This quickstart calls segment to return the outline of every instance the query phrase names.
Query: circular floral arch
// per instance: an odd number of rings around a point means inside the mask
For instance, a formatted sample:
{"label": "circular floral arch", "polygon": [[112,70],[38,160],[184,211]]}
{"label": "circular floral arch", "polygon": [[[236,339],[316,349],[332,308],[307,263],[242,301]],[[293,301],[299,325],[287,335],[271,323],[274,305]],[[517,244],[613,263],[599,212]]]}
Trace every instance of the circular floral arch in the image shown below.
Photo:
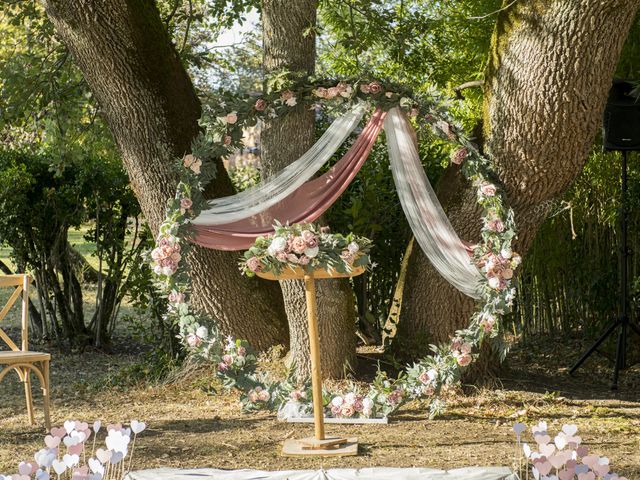
{"label": "circular floral arch", "polygon": [[460,165],[463,174],[477,189],[477,201],[482,210],[481,241],[474,247],[473,260],[486,277],[481,286],[481,298],[467,328],[456,332],[450,343],[431,347],[432,353],[410,366],[395,379],[388,378],[384,372],[379,372],[366,391],[354,384],[346,390],[325,393],[325,414],[338,417],[385,417],[409,400],[423,398],[429,401],[431,417],[443,412],[444,403],[439,397],[442,387],[459,382],[461,370],[473,362],[482,343],[487,339],[499,349],[502,359],[506,353],[501,318],[511,309],[515,291],[511,284],[514,270],[520,264],[520,256],[511,251],[511,243],[516,234],[512,210],[506,206],[490,160],[483,156],[449,114],[450,102],[434,89],[418,95],[401,86],[369,79],[298,81],[279,76],[271,83],[269,92],[258,97],[236,95],[220,90],[215,107],[207,109],[201,121],[205,131],[192,143],[192,152],[175,162],[175,170],[179,178],[176,194],[168,203],[165,220],[160,226],[156,247],[149,256],[158,289],[168,300],[167,319],[180,326],[180,337],[193,355],[217,363],[219,377],[227,388],[238,388],[242,393],[241,400],[245,409],[295,410],[294,414],[308,414],[312,408],[309,381],[296,381],[295,371],[290,371],[286,381],[275,381],[257,371],[256,359],[247,341],[221,336],[215,320],[193,309],[189,302],[191,282],[184,257],[191,246],[189,223],[207,205],[202,192],[209,181],[215,177],[215,159],[227,156],[240,146],[244,128],[256,125],[261,120],[282,117],[300,104],[313,108],[321,106],[330,114],[342,113],[358,102],[366,102],[372,109],[400,107],[420,127],[428,127],[434,136],[451,144],[451,162]]}

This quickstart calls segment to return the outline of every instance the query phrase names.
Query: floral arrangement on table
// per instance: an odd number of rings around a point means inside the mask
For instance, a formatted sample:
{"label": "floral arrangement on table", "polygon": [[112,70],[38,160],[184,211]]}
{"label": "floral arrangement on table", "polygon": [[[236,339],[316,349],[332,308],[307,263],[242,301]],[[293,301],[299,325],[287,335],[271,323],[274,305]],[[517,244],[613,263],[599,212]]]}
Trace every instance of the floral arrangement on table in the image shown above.
{"label": "floral arrangement on table", "polygon": [[[281,384],[256,373],[255,358],[246,342],[234,339],[225,340],[220,336],[216,321],[194,310],[189,303],[190,280],[184,259],[189,247],[189,223],[206,205],[202,192],[215,173],[215,159],[226,156],[241,146],[242,130],[261,121],[286,115],[294,106],[302,104],[314,109],[320,105],[332,112],[348,111],[355,103],[363,103],[386,110],[397,105],[418,124],[426,126],[438,138],[451,144],[451,160],[477,188],[477,201],[482,211],[482,240],[473,250],[473,259],[486,278],[480,286],[481,298],[467,328],[457,332],[450,344],[431,346],[432,353],[412,366],[397,379],[389,379],[380,374],[370,387],[375,394],[367,393],[372,402],[371,415],[388,415],[407,401],[418,398],[429,399],[431,417],[443,412],[444,404],[439,398],[442,388],[459,381],[461,369],[472,363],[481,344],[489,340],[504,359],[507,345],[502,340],[503,327],[501,319],[511,308],[516,293],[511,280],[522,258],[510,248],[516,233],[512,210],[506,206],[490,160],[484,157],[449,114],[450,102],[432,88],[421,95],[415,95],[405,88],[373,79],[327,80],[301,80],[282,74],[270,80],[267,92],[258,97],[237,95],[220,90],[214,107],[208,106],[201,122],[206,131],[194,140],[191,153],[176,161],[175,168],[179,181],[175,197],[169,201],[165,221],[160,225],[156,248],[151,253],[149,260],[156,276],[156,286],[168,301],[167,320],[179,326],[179,336],[195,356],[216,363],[224,385],[241,389],[243,406],[249,410],[264,408],[278,410],[291,401],[291,393],[299,389],[290,378]],[[294,253],[297,263],[287,256],[287,262],[273,261],[271,257],[284,259],[281,239],[274,244],[273,255],[268,255],[272,242],[264,238],[240,267],[249,274],[260,268],[283,268],[287,265],[300,265],[300,259],[309,255]],[[347,395],[342,393],[326,393],[326,414],[333,415],[332,400]],[[306,410],[312,397],[295,395]],[[364,416],[369,410],[354,410],[354,416]]]}
{"label": "floral arrangement on table", "polygon": [[45,447],[36,452],[32,460],[21,461],[18,466],[18,473],[8,476],[0,475],[0,480],[50,480],[51,478],[75,480],[122,480],[131,469],[137,435],[146,430],[146,423],[132,420],[129,427],[124,427],[121,423],[106,425],[105,448],[96,449],[97,437],[102,428],[102,424],[99,420],[90,425],[85,422],[68,420],[60,427],[52,428],[44,440]]}
{"label": "floral arrangement on table", "polygon": [[570,424],[562,425],[560,432],[554,436],[547,431],[547,422],[543,421],[531,428],[534,447],[522,442],[522,435],[528,427],[523,423],[517,423],[512,426],[516,436],[518,452],[517,459],[518,472],[521,479],[528,479],[530,470],[535,480],[628,480],[611,471],[610,460],[606,457],[601,457],[595,454],[591,454],[586,446],[581,445],[582,441],[581,437],[577,435],[578,429],[576,425]]}
{"label": "floral arrangement on table", "polygon": [[240,263],[241,270],[245,275],[252,276],[259,272],[278,274],[282,273],[287,267],[291,269],[301,268],[308,272],[319,269],[341,273],[347,273],[358,267],[368,266],[370,262],[369,256],[371,241],[365,238],[356,236],[352,234],[344,235],[330,233],[329,227],[321,227],[311,224],[303,224],[287,225],[275,224],[273,235],[257,238],[253,246],[246,252]]}

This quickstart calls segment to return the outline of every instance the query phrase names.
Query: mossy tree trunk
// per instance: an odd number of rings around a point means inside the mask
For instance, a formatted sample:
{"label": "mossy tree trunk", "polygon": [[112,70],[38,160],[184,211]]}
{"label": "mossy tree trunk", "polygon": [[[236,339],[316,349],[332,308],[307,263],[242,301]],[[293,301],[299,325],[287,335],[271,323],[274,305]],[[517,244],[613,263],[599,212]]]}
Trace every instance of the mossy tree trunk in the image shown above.
{"label": "mossy tree trunk", "polygon": [[[504,186],[508,203],[513,207],[519,234],[514,246],[522,255],[526,253],[548,212],[545,207],[564,193],[583,168],[598,128],[617,61],[640,2],[636,0],[571,0],[523,0],[510,3],[499,13],[492,43],[484,90],[484,151],[494,159],[500,181]],[[447,342],[456,330],[466,325],[474,308],[474,302],[457,291],[436,273],[420,249],[414,249],[408,272],[399,331],[400,339],[428,338],[432,342]],[[481,224],[473,187],[464,180],[459,167],[448,168],[439,185],[439,196],[448,215],[461,238],[478,242]]]}
{"label": "mossy tree trunk", "polygon": [[[302,72],[309,75],[315,71],[315,32],[317,0],[301,0],[294,3],[286,0],[263,0],[262,10],[264,57],[265,70],[269,72],[284,69],[294,72]],[[344,280],[322,280],[316,282],[323,376],[338,377],[344,373],[344,364],[355,365],[355,312],[353,294],[349,281]],[[300,105],[284,118],[268,121],[261,135],[263,175],[268,176],[280,170],[301,156],[315,142],[314,121],[314,112]],[[290,336],[290,360],[296,365],[301,376],[309,375],[310,369],[310,359],[304,286],[302,281],[281,281],[281,285],[288,319]]]}
{"label": "mossy tree trunk", "polygon": [[[70,50],[99,104],[103,116],[108,124],[120,151],[134,191],[153,232],[157,232],[164,215],[167,200],[175,194],[177,179],[172,173],[171,165],[175,158],[189,152],[191,140],[198,134],[201,109],[191,81],[180,60],[152,0],[43,0],[48,15],[62,40]],[[219,320],[223,331],[247,339],[260,349],[288,341],[283,304],[278,286],[269,282],[242,278],[237,269],[237,254],[197,248],[193,249],[188,260],[191,268],[194,304]],[[232,194],[232,186],[220,161],[217,178],[209,191],[218,196]]]}

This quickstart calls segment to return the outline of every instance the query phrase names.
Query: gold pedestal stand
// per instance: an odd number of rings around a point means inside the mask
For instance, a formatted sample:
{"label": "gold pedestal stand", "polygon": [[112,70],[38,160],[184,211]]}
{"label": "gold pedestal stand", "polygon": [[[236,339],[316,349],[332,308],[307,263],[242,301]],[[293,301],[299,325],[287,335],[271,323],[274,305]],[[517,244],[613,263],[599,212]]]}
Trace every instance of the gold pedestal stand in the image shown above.
{"label": "gold pedestal stand", "polygon": [[271,280],[304,280],[307,309],[311,364],[311,366],[315,436],[301,439],[291,439],[285,440],[282,452],[283,456],[350,456],[357,455],[358,449],[357,438],[327,437],[324,430],[324,414],[322,394],[322,382],[319,337],[315,283],[315,279],[347,278],[359,275],[364,272],[364,267],[357,267],[348,273],[329,272],[324,270],[317,270],[307,273],[301,268],[287,269],[277,276],[271,273],[256,273],[260,277]]}

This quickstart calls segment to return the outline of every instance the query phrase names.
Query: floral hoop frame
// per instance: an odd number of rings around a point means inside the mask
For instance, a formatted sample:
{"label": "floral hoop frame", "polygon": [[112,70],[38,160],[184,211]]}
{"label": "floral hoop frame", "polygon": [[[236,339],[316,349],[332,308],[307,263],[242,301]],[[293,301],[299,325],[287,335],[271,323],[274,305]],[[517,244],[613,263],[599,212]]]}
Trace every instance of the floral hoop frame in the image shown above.
{"label": "floral hoop frame", "polygon": [[238,388],[242,393],[241,400],[245,410],[295,408],[298,414],[310,413],[311,407],[310,382],[295,382],[295,372],[291,371],[286,381],[274,381],[257,372],[255,357],[246,341],[229,337],[222,339],[215,320],[193,309],[188,300],[191,284],[184,258],[191,245],[189,223],[207,205],[202,192],[215,173],[214,159],[227,156],[240,146],[243,129],[254,125],[259,121],[284,116],[300,103],[313,109],[320,104],[330,112],[341,112],[360,101],[387,110],[397,105],[419,124],[429,126],[434,136],[452,144],[451,162],[460,165],[463,175],[477,187],[477,202],[481,206],[483,224],[480,243],[474,247],[473,259],[486,278],[481,287],[481,298],[467,328],[459,331],[449,345],[431,346],[433,353],[410,366],[396,379],[390,379],[380,371],[366,393],[354,385],[348,392],[325,392],[325,414],[337,417],[385,417],[409,400],[421,398],[429,401],[431,418],[443,412],[445,405],[439,397],[443,387],[459,382],[461,370],[473,362],[482,343],[487,339],[498,347],[502,359],[506,354],[501,317],[511,309],[515,294],[512,284],[513,272],[521,262],[520,256],[512,252],[511,244],[516,235],[513,213],[505,204],[501,190],[496,183],[491,161],[483,156],[448,113],[450,102],[434,89],[418,96],[403,87],[370,79],[299,81],[279,76],[272,84],[269,92],[259,97],[239,96],[220,90],[217,106],[206,111],[201,123],[205,131],[192,143],[192,152],[175,162],[175,171],[179,179],[175,197],[168,202],[165,219],[159,229],[156,247],[149,255],[156,286],[168,300],[167,319],[180,327],[179,336],[193,355],[217,363],[219,376],[226,388]]}

